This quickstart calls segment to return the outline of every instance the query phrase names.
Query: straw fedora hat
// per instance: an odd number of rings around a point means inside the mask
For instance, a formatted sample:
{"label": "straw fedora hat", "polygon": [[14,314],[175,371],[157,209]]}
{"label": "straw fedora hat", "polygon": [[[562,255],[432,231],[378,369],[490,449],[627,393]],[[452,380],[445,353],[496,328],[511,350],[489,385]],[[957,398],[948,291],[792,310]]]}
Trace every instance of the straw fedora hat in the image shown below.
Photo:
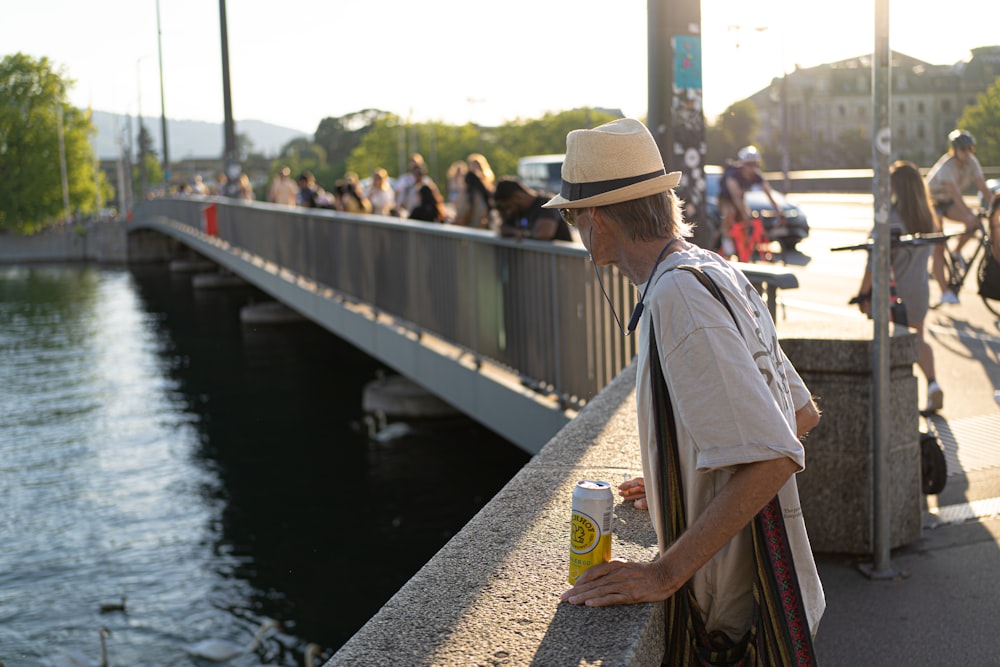
{"label": "straw fedora hat", "polygon": [[562,167],[562,186],[559,194],[542,206],[549,208],[581,208],[606,205],[637,199],[666,191],[676,186],[680,180],[680,172],[666,172],[657,144],[648,129],[638,120],[626,118],[607,123],[590,130],[584,129],[571,131],[567,136],[567,151]]}

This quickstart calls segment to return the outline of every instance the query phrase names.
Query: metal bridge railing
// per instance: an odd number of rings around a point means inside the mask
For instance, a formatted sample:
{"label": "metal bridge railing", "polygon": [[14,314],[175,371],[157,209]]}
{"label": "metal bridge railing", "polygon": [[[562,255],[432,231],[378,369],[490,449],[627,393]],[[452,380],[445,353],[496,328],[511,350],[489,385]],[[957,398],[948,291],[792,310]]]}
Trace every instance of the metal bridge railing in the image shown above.
{"label": "metal bridge railing", "polygon": [[[510,370],[529,385],[554,394],[567,407],[578,408],[604,388],[630,362],[635,353],[634,339],[621,337],[596,280],[586,251],[581,245],[558,242],[514,241],[483,230],[377,216],[239,202],[231,199],[178,197],[144,201],[136,212],[137,219],[160,217],[185,224],[200,232],[205,229],[206,207],[213,206],[219,238],[237,248],[408,323],[416,330],[424,330]],[[601,269],[608,293],[620,317],[632,312],[637,298],[628,280],[614,268]]]}
{"label": "metal bridge railing", "polygon": [[[393,218],[235,201],[231,199],[178,197],[145,201],[137,211],[137,216],[161,217],[188,225],[194,231],[203,231],[209,206],[221,240],[295,274],[409,323],[415,330],[428,332],[509,369],[527,384],[557,396],[564,406],[579,408],[606,386],[634,358],[636,338],[621,336],[595,277],[586,249],[577,244],[559,242],[513,241],[483,230]],[[778,266],[738,265],[766,298],[773,319],[776,315],[776,290],[798,287],[796,277]],[[600,269],[609,298],[620,318],[629,316],[638,298],[629,281],[614,267]]]}

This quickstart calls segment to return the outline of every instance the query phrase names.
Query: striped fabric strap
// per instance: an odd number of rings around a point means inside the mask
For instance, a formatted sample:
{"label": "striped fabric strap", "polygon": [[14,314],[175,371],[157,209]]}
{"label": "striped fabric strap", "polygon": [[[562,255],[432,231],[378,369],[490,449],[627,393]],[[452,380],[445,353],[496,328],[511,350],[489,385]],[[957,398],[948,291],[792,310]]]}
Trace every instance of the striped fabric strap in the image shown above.
{"label": "striped fabric strap", "polygon": [[[814,650],[779,500],[776,495],[753,519],[752,528],[755,569],[753,588],[754,604],[751,628],[739,642],[733,643],[727,637],[711,636],[706,629],[689,583],[666,602],[666,637],[667,649],[664,664],[685,666],[720,665],[815,666]],[[660,463],[657,472],[663,511],[659,513],[660,533],[666,545],[673,543],[686,528],[686,513],[676,436],[676,419],[659,359],[655,330],[650,330],[650,364],[653,411]],[[680,266],[696,276],[725,307],[736,322],[735,316],[720,289],[708,275],[696,267]]]}

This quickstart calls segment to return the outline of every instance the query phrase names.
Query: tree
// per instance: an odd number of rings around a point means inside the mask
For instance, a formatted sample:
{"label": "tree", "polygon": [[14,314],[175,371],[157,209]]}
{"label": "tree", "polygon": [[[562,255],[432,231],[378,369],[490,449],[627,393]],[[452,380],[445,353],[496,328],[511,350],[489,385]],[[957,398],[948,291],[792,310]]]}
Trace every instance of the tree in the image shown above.
{"label": "tree", "polygon": [[717,124],[721,130],[723,139],[726,143],[727,155],[734,157],[737,150],[741,147],[752,144],[756,141],[757,135],[761,124],[756,106],[751,100],[742,100],[731,105],[719,116]]}
{"label": "tree", "polygon": [[984,93],[978,96],[977,103],[966,108],[958,123],[959,127],[972,133],[976,140],[976,151],[978,159],[982,164],[994,166],[1000,165],[1000,76]]}
{"label": "tree", "polygon": [[348,158],[361,142],[365,135],[374,128],[376,121],[389,115],[389,113],[375,109],[367,109],[336,117],[328,117],[323,119],[318,126],[313,140],[325,150],[329,167],[332,172],[341,175],[348,170],[346,166]]}
{"label": "tree", "polygon": [[94,132],[89,114],[68,104],[67,91],[72,82],[54,69],[52,64],[46,57],[36,60],[21,52],[0,59],[0,228],[28,233],[32,233],[65,216],[60,161],[59,123],[61,117],[70,209],[81,214],[93,213],[96,208],[95,162],[90,140]]}
{"label": "tree", "polygon": [[284,166],[289,166],[293,177],[295,178],[304,171],[311,171],[314,175],[326,168],[327,164],[325,151],[321,147],[304,137],[300,137],[292,140],[282,148],[281,154],[272,163],[272,173]]}

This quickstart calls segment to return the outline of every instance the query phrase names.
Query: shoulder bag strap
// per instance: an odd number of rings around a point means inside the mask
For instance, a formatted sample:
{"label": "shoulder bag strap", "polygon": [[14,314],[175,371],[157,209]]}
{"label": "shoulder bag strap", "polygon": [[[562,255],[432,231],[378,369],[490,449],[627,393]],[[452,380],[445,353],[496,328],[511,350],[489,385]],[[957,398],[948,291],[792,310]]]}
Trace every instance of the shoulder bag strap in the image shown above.
{"label": "shoulder bag strap", "polygon": [[[779,499],[776,494],[751,522],[755,565],[753,622],[747,641],[747,650],[753,664],[815,666],[815,654]],[[686,529],[686,511],[677,443],[676,421],[659,358],[655,329],[650,330],[650,357],[651,389],[660,463],[657,469],[661,501],[660,526],[668,546]],[[676,594],[667,601],[667,653],[678,659],[677,648],[685,654],[681,663],[688,664],[688,659],[710,665],[717,658],[723,664],[744,650],[741,646],[719,654],[704,649],[690,648],[686,638],[693,634],[705,637],[704,624],[697,611],[689,585],[684,595]],[[739,322],[720,288],[709,275],[697,267],[683,265],[676,268],[691,272],[726,309],[740,332]]]}

